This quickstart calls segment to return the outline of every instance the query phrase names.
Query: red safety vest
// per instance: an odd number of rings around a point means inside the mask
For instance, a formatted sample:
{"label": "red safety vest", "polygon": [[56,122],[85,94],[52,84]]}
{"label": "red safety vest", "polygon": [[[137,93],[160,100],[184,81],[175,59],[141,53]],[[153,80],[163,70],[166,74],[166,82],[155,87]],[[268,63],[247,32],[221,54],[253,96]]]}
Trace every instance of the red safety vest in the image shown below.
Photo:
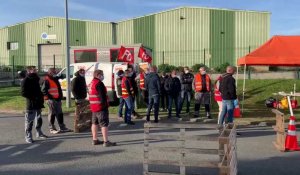
{"label": "red safety vest", "polygon": [[[218,102],[222,101],[221,93],[220,92],[216,84],[218,83],[216,83],[214,87],[214,98],[216,102]],[[219,79],[218,82],[219,83],[220,83]]]}
{"label": "red safety vest", "polygon": [[[96,88],[96,86],[100,81],[99,79],[95,78],[94,78],[91,83],[90,86],[89,96],[90,108],[92,112],[98,112],[103,110],[103,106],[99,93]],[[107,97],[107,90],[105,86],[105,93]]]}
{"label": "red safety vest", "polygon": [[[203,88],[202,85],[202,75],[199,73],[195,75],[195,91],[197,92],[201,92],[202,88]],[[210,78],[206,73],[206,78],[205,82],[206,80],[206,85],[207,91],[210,91]]]}
{"label": "red safety vest", "polygon": [[124,98],[125,99],[129,97],[129,92],[127,92],[126,85],[125,81],[126,82],[127,80],[130,86],[130,90],[132,95],[134,95],[133,87],[132,86],[130,82],[127,78],[127,77],[124,76],[122,79],[121,87],[122,89],[122,98]]}
{"label": "red safety vest", "polygon": [[[48,92],[54,99],[58,99],[59,98],[59,94],[58,87],[54,80],[53,80],[47,76],[44,78],[46,79],[44,80],[49,82],[49,87]],[[48,96],[44,96],[44,99],[47,100],[50,98]]]}
{"label": "red safety vest", "polygon": [[140,88],[143,89],[145,88],[145,77],[144,73],[140,73]]}

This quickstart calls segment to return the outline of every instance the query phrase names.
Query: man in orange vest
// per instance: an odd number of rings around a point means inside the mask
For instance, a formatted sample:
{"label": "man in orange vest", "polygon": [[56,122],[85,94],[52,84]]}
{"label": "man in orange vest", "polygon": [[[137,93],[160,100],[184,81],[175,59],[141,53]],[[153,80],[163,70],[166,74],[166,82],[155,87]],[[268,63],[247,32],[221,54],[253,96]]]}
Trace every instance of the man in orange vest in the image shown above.
{"label": "man in orange vest", "polygon": [[122,97],[125,101],[125,113],[124,120],[125,124],[132,125],[136,124],[135,123],[131,121],[131,115],[133,111],[134,107],[133,101],[134,97],[134,91],[132,86],[131,83],[128,78],[129,76],[129,70],[125,70],[125,73],[123,78],[122,79],[122,85],[121,83],[122,90]]}
{"label": "man in orange vest", "polygon": [[146,72],[142,69],[140,67],[140,73],[136,78],[136,79],[134,80],[139,81],[139,86],[141,94],[141,96],[143,99],[144,103],[148,106],[148,92],[145,86],[146,82]]}
{"label": "man in orange vest", "polygon": [[202,103],[204,103],[205,107],[206,115],[207,118],[211,119],[210,112],[210,93],[212,88],[211,87],[211,80],[209,76],[209,75],[206,74],[206,68],[204,67],[200,67],[199,71],[200,72],[196,74],[192,84],[195,92],[195,110],[194,117],[199,117],[200,105]]}
{"label": "man in orange vest", "polygon": [[[94,145],[103,144],[104,147],[116,146],[116,143],[108,141],[108,133],[109,117],[109,113],[108,108],[109,106],[107,94],[107,90],[103,82],[104,78],[104,75],[102,70],[95,70],[93,75],[94,77],[90,85],[89,97],[90,107],[90,108],[92,112],[92,128],[91,126],[93,140],[92,144]],[[97,134],[98,128],[99,124],[100,125],[102,134],[103,136],[103,142],[98,140]]]}
{"label": "man in orange vest", "polygon": [[[61,86],[58,80],[61,77],[57,77],[55,68],[49,68],[48,73],[45,77],[42,87],[42,91],[44,95],[44,99],[47,100],[48,108],[48,116],[50,133],[55,134],[59,133],[60,132],[70,132],[71,130],[66,127],[64,123],[64,121],[62,109],[62,105],[61,101],[63,96]],[[56,117],[59,126],[59,130],[57,130],[54,124],[55,120]]]}

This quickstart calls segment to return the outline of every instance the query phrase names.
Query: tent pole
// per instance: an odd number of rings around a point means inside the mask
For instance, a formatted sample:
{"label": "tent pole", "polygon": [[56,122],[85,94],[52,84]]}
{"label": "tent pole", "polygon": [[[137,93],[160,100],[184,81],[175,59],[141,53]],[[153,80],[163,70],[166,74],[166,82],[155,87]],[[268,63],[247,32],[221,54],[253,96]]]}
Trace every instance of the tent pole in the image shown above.
{"label": "tent pole", "polygon": [[236,80],[236,89],[238,87],[238,83],[239,73],[239,67],[237,66]]}
{"label": "tent pole", "polygon": [[242,107],[242,115],[243,113],[244,107],[245,93],[245,84],[246,80],[245,82],[246,76],[246,62],[244,65],[244,74],[243,87],[243,94]]}

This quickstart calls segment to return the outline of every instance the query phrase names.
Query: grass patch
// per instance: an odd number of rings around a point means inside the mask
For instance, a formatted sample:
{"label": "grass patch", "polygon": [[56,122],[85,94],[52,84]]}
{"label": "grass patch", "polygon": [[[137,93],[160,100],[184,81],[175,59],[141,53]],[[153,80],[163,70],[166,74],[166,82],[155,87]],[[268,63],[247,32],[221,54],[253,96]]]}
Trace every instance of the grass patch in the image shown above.
{"label": "grass patch", "polygon": [[[242,120],[246,120],[250,121],[255,120],[263,120],[274,119],[274,114],[270,113],[270,109],[266,108],[264,104],[266,99],[272,96],[273,98],[277,97],[271,94],[273,93],[281,91],[289,92],[293,91],[294,83],[298,88],[300,92],[300,80],[279,80],[246,80],[246,86],[244,106],[244,111]],[[0,112],[9,112],[11,111],[20,112],[24,111],[25,107],[25,100],[20,94],[20,87],[4,87],[0,89]],[[242,107],[242,81],[238,81],[238,96],[240,100],[240,107]],[[67,101],[63,100],[63,112],[75,112],[73,99],[71,108],[66,108],[66,102]],[[215,116],[217,115],[218,109],[217,105],[213,99],[212,108],[212,115]],[[118,108],[117,106],[110,106],[109,110],[111,114],[117,114]],[[141,108],[136,110],[138,112],[142,115],[145,115],[146,108]],[[294,112],[296,117],[300,116],[300,110],[296,109]],[[280,110],[287,115],[289,115],[289,110]],[[161,112],[160,115],[167,115],[167,112]],[[191,108],[191,112],[193,112],[193,102],[192,100]],[[46,108],[42,111],[47,112],[47,105],[45,104]],[[203,114],[204,109],[201,109],[201,113]],[[173,114],[175,111],[173,109]],[[240,118],[236,120],[241,120]]]}

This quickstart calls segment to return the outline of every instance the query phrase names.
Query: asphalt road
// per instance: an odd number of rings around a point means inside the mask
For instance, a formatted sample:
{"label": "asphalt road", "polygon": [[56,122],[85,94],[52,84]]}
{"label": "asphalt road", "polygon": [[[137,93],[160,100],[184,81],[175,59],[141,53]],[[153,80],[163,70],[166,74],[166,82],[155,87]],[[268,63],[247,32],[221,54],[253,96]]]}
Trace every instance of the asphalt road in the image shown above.
{"label": "asphalt road", "polygon": [[[46,140],[38,140],[33,144],[27,144],[24,140],[24,117],[19,115],[5,114],[0,114],[0,175],[14,174],[21,175],[31,175],[35,174],[42,175],[52,175],[56,174],[71,175],[80,175],[84,174],[93,175],[140,175],[143,171],[143,121],[136,121],[136,126],[124,127],[119,127],[120,121],[111,120],[110,133],[110,140],[119,143],[116,147],[105,148],[98,145],[94,147],[91,143],[91,134],[89,131],[82,133],[65,133],[57,135],[50,135],[47,129],[48,123],[44,115],[43,131],[51,137]],[[275,138],[275,134],[270,127],[258,127],[251,126],[237,130],[242,134],[238,139],[238,169],[240,175],[300,175],[300,170],[299,168],[300,156],[299,152],[295,152],[281,153],[274,148],[272,142]],[[72,117],[64,117],[68,127],[72,126]],[[210,130],[208,131],[194,131],[204,134],[216,134],[216,130]],[[204,148],[217,146],[209,143],[200,143]],[[192,169],[187,171],[202,173],[202,170]],[[158,156],[167,157],[164,153],[153,155]],[[192,145],[199,144],[199,143],[187,143]],[[204,174],[210,171],[203,170]],[[152,167],[156,169],[161,167]],[[200,158],[208,158],[204,156]]]}

